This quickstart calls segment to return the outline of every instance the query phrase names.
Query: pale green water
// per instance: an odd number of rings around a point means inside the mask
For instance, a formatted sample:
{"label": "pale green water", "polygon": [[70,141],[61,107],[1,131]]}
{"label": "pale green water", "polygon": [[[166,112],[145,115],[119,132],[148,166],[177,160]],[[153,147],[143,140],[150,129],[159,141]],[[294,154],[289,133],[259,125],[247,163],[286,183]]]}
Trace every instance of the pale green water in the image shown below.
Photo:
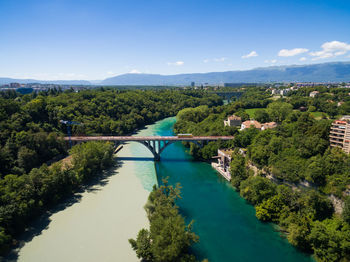
{"label": "pale green water", "polygon": [[[206,163],[193,161],[180,142],[169,146],[163,151],[160,162],[154,163],[151,154],[146,147],[138,143],[131,143],[123,148],[118,155],[122,165],[107,181],[106,185],[100,186],[95,190],[85,193],[79,202],[53,215],[47,228],[25,245],[19,252],[19,261],[138,261],[126,240],[131,237],[135,237],[138,230],[148,226],[143,206],[147,200],[147,196],[153,185],[163,177],[169,177],[171,183],[181,182],[183,199],[178,202],[181,211],[188,221],[195,219],[194,230],[200,237],[200,243],[195,246],[194,251],[200,258],[208,258],[211,262],[236,261],[313,261],[310,256],[305,255],[294,248],[274,230],[272,225],[259,222],[255,216],[254,208],[245,202],[226,180],[222,178]],[[147,127],[136,135],[171,135],[175,118],[168,118]]]}

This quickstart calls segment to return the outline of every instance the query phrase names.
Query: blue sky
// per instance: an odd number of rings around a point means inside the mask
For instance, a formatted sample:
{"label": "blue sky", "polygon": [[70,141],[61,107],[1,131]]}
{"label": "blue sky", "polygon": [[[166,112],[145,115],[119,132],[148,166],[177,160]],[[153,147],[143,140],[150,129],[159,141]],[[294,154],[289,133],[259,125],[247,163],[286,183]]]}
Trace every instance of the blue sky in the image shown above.
{"label": "blue sky", "polygon": [[133,72],[165,74],[241,70],[276,65],[305,64],[335,61],[350,61],[350,0],[295,0],[291,1],[259,0],[247,0],[241,1],[227,0],[132,0],[126,1],[106,0],[0,0],[0,77],[31,78],[52,80],[59,79],[102,79],[120,74]]}

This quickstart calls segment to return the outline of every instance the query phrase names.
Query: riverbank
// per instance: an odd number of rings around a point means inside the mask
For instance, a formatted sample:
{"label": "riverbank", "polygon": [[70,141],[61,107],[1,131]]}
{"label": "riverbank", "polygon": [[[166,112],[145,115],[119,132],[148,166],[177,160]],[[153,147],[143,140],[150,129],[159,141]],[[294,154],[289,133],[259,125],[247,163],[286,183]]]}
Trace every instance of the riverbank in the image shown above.
{"label": "riverbank", "polygon": [[[157,182],[154,166],[153,156],[146,147],[138,143],[125,144],[118,154],[118,167],[109,171],[104,182],[93,186],[84,192],[75,196],[78,200],[71,205],[53,214],[48,218],[47,227],[32,239],[24,243],[23,247],[18,252],[18,261],[60,261],[64,260],[85,261],[139,261],[128,242],[128,238],[135,238],[139,228],[148,227],[148,221],[143,207],[152,188]],[[140,131],[135,135],[155,135],[157,131],[157,125],[151,125]]]}
{"label": "riverbank", "polygon": [[[294,248],[274,230],[272,225],[260,222],[256,219],[254,208],[245,202],[226,180],[219,176],[209,164],[193,160],[181,143],[175,143],[166,148],[163,152],[161,161],[154,163],[152,154],[146,147],[138,143],[131,143],[123,148],[118,155],[121,167],[105,179],[104,185],[97,186],[83,193],[81,198],[70,206],[52,215],[46,229],[42,231],[22,248],[19,253],[19,261],[139,261],[128,242],[128,238],[135,238],[138,230],[142,228],[148,228],[146,214],[143,208],[147,200],[148,195],[153,185],[162,178],[169,177],[170,184],[181,183],[183,198],[178,201],[181,214],[185,216],[187,223],[194,219],[193,231],[200,237],[200,243],[195,245],[193,251],[200,258],[207,258],[211,261],[266,261],[308,262],[313,260],[309,257],[299,252]],[[140,131],[137,135],[171,135],[175,118],[167,118]]]}

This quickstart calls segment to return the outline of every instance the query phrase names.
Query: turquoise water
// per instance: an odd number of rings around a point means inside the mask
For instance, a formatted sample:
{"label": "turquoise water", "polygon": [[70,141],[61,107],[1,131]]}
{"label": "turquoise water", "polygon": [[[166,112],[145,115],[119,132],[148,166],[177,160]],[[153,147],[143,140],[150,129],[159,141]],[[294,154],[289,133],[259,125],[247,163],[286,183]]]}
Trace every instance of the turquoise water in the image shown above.
{"label": "turquoise water", "polygon": [[[209,164],[193,160],[181,143],[176,143],[169,146],[163,151],[160,162],[154,163],[152,154],[145,146],[139,143],[132,142],[124,147],[118,154],[119,167],[110,171],[111,176],[101,185],[96,185],[75,198],[78,201],[68,204],[66,208],[56,211],[48,218],[40,220],[32,238],[25,239],[25,245],[19,250],[18,258],[10,261],[40,262],[53,261],[139,261],[136,257],[128,242],[128,238],[135,238],[139,229],[148,227],[145,211],[143,207],[154,184],[160,183],[161,178],[168,177],[170,182],[174,184],[178,182],[182,184],[182,199],[178,201],[180,211],[186,218],[187,222],[195,220],[193,231],[200,236],[200,243],[196,244],[193,251],[199,258],[208,258],[211,262],[242,261],[285,261],[289,262],[296,261],[301,262],[312,261],[311,257],[303,254],[294,248],[274,230],[273,225],[261,223],[256,219],[254,208],[245,202],[226,180],[216,173]],[[137,136],[172,135],[172,128],[176,118],[168,118],[147,127],[136,134]]]}
{"label": "turquoise water", "polygon": [[[169,177],[169,182],[173,184],[179,182],[182,186],[182,199],[178,201],[181,213],[185,216],[187,221],[195,220],[193,229],[200,238],[200,243],[195,245],[194,252],[199,258],[208,258],[211,262],[236,261],[284,261],[288,262],[296,261],[300,262],[313,260],[312,258],[298,251],[276,232],[272,224],[261,223],[255,216],[255,211],[253,207],[245,202],[226,180],[219,176],[209,164],[195,161],[191,157],[181,143],[176,143],[169,146],[163,151],[160,162],[155,163],[158,181],[165,177]],[[172,128],[176,118],[169,118],[155,124],[152,129],[154,135],[173,135]]]}

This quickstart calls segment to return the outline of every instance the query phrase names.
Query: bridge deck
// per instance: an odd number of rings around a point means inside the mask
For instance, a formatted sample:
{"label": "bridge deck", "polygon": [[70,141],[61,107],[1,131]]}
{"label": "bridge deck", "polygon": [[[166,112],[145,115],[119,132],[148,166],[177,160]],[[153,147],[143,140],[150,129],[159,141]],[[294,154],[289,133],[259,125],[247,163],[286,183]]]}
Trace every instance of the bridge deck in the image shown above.
{"label": "bridge deck", "polygon": [[[225,140],[229,140],[234,139],[234,136],[199,136],[187,137],[167,136],[72,136],[71,139],[73,141],[206,141]],[[69,137],[64,137],[64,140],[69,140]]]}

